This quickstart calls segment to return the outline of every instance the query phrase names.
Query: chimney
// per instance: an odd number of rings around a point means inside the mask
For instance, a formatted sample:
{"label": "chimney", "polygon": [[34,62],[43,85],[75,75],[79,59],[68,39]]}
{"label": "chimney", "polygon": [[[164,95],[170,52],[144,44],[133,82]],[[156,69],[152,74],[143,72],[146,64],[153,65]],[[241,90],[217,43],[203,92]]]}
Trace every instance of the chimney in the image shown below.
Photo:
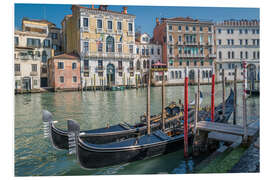
{"label": "chimney", "polygon": [[92,3],[92,9],[94,9],[94,5]]}
{"label": "chimney", "polygon": [[125,6],[123,6],[123,14],[127,14],[127,7]]}
{"label": "chimney", "polygon": [[160,25],[159,18],[156,18],[156,26]]}

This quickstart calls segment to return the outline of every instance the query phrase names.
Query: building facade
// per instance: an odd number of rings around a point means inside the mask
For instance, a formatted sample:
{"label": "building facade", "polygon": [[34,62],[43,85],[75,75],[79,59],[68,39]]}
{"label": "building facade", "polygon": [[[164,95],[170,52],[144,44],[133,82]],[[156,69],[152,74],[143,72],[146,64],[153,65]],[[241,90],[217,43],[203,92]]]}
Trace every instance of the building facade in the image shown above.
{"label": "building facade", "polygon": [[55,91],[60,90],[77,90],[81,89],[80,68],[80,57],[72,54],[62,54],[60,55],[54,56],[48,60],[48,66],[49,70],[48,72],[49,86],[53,88]]}
{"label": "building facade", "polygon": [[221,75],[222,69],[224,69],[226,79],[230,81],[234,80],[234,69],[237,68],[237,80],[243,80],[243,69],[242,62],[245,61],[247,62],[248,75],[248,79],[254,78],[255,80],[259,80],[260,64],[259,66],[260,58],[260,25],[258,20],[227,20],[225,21],[216,23],[216,35],[217,53],[217,57],[218,81],[221,81],[222,76]]}
{"label": "building facade", "polygon": [[208,83],[212,73],[212,70],[215,66],[216,51],[215,40],[214,24],[210,21],[201,21],[190,18],[175,17],[177,18],[161,18],[161,23],[157,17],[156,21],[156,25],[154,29],[154,40],[158,41],[162,46],[162,57],[163,63],[167,64],[168,68],[168,84],[180,84],[184,83],[184,71],[186,66],[190,67],[189,68],[189,79],[191,83],[196,83],[198,75],[197,72],[200,68],[200,79],[202,83]]}
{"label": "building facade", "polygon": [[135,22],[134,24],[135,16],[127,13],[127,7],[124,7],[122,12],[109,11],[107,6],[99,6],[99,8],[90,8],[74,5],[72,7],[72,15],[66,16],[62,22],[64,48],[67,53],[75,53],[79,54],[81,61],[81,74],[83,87],[93,86],[94,82],[96,86],[109,85],[117,85],[115,86],[125,85],[129,82],[135,83],[135,72],[134,68],[135,48]]}
{"label": "building facade", "polygon": [[[134,61],[135,66],[136,70],[136,78],[139,82],[144,84],[147,83],[148,70],[149,70],[154,63],[163,61],[162,60],[162,48],[160,44],[159,45],[157,41],[153,41],[153,39],[146,33],[142,33],[144,34],[139,34],[136,38],[136,57]],[[160,78],[158,73],[154,73],[153,75],[154,79],[152,77],[152,83],[160,81]]]}

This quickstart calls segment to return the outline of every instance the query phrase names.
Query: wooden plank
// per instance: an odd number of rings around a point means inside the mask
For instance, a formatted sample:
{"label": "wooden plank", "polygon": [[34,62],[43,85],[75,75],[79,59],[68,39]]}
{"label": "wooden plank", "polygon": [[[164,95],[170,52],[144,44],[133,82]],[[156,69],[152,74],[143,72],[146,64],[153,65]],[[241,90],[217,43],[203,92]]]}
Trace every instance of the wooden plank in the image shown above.
{"label": "wooden plank", "polygon": [[[207,131],[214,131],[218,132],[231,134],[238,135],[244,135],[244,131],[243,127],[236,125],[227,124],[223,123],[212,122],[204,121],[199,121],[197,125],[197,129]],[[253,128],[248,128],[247,130],[247,134],[248,136],[252,136],[257,133],[257,129]]]}
{"label": "wooden plank", "polygon": [[234,143],[235,142],[239,142],[239,140],[241,144],[242,138],[243,137],[239,136],[230,134],[221,133],[217,132],[211,132],[209,133],[208,134],[208,138],[211,139],[221,141]]}

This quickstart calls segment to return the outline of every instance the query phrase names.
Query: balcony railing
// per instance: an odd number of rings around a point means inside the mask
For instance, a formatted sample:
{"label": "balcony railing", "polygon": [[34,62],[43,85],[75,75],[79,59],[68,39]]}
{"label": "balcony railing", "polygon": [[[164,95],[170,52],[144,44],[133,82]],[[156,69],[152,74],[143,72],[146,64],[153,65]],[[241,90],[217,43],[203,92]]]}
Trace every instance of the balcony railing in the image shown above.
{"label": "balcony railing", "polygon": [[129,67],[128,70],[130,72],[134,72],[134,67]]}
{"label": "balcony railing", "polygon": [[97,28],[96,31],[96,33],[103,33],[103,29],[101,28]]}
{"label": "balcony railing", "polygon": [[97,68],[96,66],[96,72],[102,72],[106,69],[102,66],[98,66]]}
{"label": "balcony railing", "polygon": [[204,54],[178,54],[178,57],[183,58],[197,58],[195,57],[200,58],[204,57]]}
{"label": "balcony railing", "polygon": [[81,27],[81,30],[84,32],[89,32],[89,27]]}
{"label": "balcony railing", "polygon": [[131,54],[121,53],[116,52],[114,53],[90,53],[90,57],[99,58],[113,58],[111,59],[118,58],[123,58],[130,59],[134,59],[136,55],[135,54]]}
{"label": "balcony railing", "polygon": [[37,76],[39,74],[37,72],[33,71],[31,73],[30,71],[30,76]]}
{"label": "balcony railing", "polygon": [[128,31],[128,36],[133,36],[134,34],[134,32],[132,31]]}
{"label": "balcony railing", "polygon": [[15,76],[21,76],[21,72],[19,71],[15,71]]}
{"label": "balcony railing", "polygon": [[198,45],[198,42],[194,41],[196,42],[189,42],[185,41],[185,44],[188,45]]}
{"label": "balcony railing", "polygon": [[122,34],[123,33],[122,30],[117,30],[117,34]]}
{"label": "balcony railing", "polygon": [[209,54],[209,56],[208,54],[209,58],[216,58],[216,54]]}

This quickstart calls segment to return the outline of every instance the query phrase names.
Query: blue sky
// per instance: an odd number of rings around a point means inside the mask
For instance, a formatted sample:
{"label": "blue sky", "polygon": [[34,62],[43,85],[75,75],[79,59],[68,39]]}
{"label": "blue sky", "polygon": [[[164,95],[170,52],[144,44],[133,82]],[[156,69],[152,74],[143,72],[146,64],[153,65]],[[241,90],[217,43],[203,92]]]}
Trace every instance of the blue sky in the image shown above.
{"label": "blue sky", "polygon": [[[128,6],[128,13],[136,15],[135,25],[141,27],[141,31],[152,35],[153,29],[155,26],[155,17],[177,17],[179,16],[186,17],[188,16],[197,19],[207,20],[218,21],[229,19],[259,19],[260,15],[259,8],[233,8],[211,7],[184,7],[176,6],[172,7],[156,6]],[[19,29],[21,26],[21,21],[23,17],[27,17],[31,19],[46,19],[56,24],[57,27],[61,27],[61,22],[66,14],[72,14],[70,4],[65,5],[49,4],[15,4],[15,28]],[[109,6],[109,9],[115,11],[122,11],[122,6]],[[85,6],[91,6],[90,4]]]}

